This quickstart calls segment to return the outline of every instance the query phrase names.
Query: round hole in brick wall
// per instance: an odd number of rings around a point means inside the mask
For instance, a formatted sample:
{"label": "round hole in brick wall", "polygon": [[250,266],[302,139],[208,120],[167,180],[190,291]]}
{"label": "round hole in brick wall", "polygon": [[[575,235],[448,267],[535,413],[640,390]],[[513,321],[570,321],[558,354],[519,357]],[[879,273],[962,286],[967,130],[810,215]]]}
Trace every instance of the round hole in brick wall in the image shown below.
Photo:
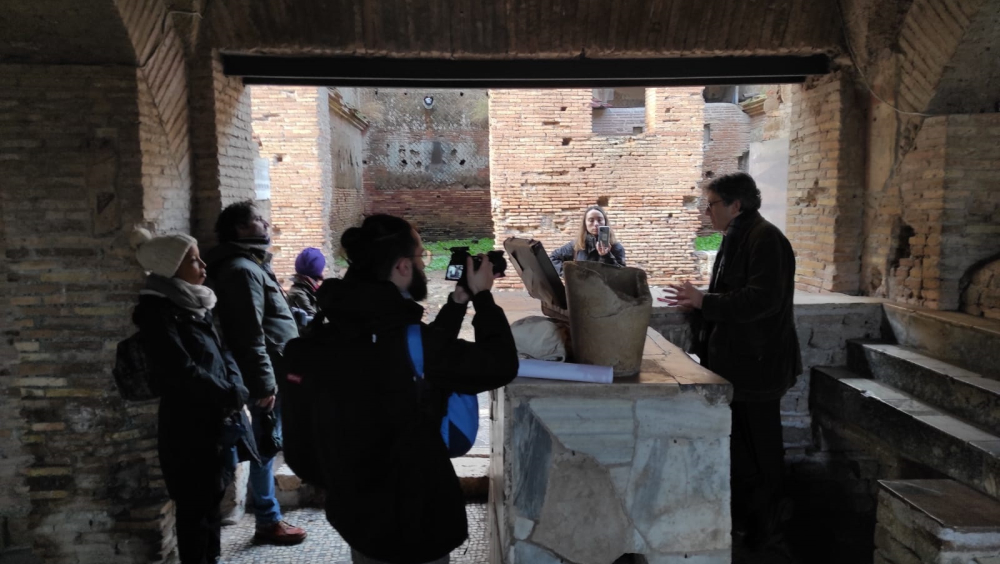
{"label": "round hole in brick wall", "polygon": [[462,160],[461,159],[459,163],[460,165],[461,166],[465,166],[463,165],[467,162],[463,159]]}
{"label": "round hole in brick wall", "polygon": [[460,96],[464,96],[464,92],[460,92]]}
{"label": "round hole in brick wall", "polygon": [[401,162],[402,165],[405,166],[408,164],[407,161],[408,160],[403,159]]}

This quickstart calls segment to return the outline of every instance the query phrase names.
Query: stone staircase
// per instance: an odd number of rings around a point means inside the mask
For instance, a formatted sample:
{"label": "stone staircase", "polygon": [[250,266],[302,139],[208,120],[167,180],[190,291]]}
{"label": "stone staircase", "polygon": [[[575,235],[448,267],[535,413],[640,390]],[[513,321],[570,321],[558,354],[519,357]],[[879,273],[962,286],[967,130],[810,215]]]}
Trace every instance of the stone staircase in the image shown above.
{"label": "stone staircase", "polygon": [[[1000,491],[1000,323],[950,312],[938,312],[885,304],[884,341],[848,340],[847,366],[813,368],[811,380],[811,410],[823,441],[847,439],[853,446],[862,445],[884,457],[888,453],[906,462],[895,466],[897,475],[872,476],[880,481],[875,561],[879,563],[938,561],[931,551],[918,554],[904,551],[906,529],[898,523],[937,523],[936,529],[913,525],[911,534],[919,528],[938,531],[938,555],[948,553],[955,557],[947,562],[987,562],[976,558],[1000,556],[1000,522],[995,517],[978,519],[969,512],[961,527],[971,528],[991,539],[987,552],[961,557],[962,550],[950,540],[958,533],[934,514],[960,515],[968,506],[999,507]],[[886,523],[894,524],[895,537]],[[934,480],[914,480],[909,478],[938,478]]]}

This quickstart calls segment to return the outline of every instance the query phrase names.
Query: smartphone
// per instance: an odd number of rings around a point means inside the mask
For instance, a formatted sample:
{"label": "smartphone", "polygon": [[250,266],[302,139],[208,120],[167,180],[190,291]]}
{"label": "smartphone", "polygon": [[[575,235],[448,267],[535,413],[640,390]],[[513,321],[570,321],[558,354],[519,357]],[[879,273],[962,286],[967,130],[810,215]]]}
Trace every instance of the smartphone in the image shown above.
{"label": "smartphone", "polygon": [[605,246],[610,246],[610,226],[600,226],[598,236],[598,242]]}

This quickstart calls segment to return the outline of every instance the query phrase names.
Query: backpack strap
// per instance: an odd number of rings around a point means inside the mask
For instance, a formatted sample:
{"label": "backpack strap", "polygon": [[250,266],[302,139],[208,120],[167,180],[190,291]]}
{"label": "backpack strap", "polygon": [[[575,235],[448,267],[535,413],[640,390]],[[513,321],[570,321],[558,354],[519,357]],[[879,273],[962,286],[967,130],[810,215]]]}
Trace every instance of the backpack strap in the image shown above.
{"label": "backpack strap", "polygon": [[407,338],[410,357],[416,375],[420,378],[424,378],[424,364],[421,331],[421,327],[418,323],[407,327]]}

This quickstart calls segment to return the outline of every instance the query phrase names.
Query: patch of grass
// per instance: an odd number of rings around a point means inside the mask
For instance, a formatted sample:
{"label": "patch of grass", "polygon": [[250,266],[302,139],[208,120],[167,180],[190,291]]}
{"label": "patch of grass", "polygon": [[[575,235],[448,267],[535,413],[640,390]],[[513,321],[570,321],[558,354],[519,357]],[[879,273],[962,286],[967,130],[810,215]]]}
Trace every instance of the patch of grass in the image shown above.
{"label": "patch of grass", "polygon": [[696,251],[716,251],[720,248],[723,237],[721,233],[715,233],[711,235],[702,237],[696,237],[695,244]]}
{"label": "patch of grass", "polygon": [[469,252],[474,255],[481,253],[485,253],[494,249],[494,239],[490,238],[484,238],[480,239],[469,239],[438,241],[432,242],[424,241],[424,245],[425,249],[430,250],[432,254],[431,264],[426,267],[426,271],[441,271],[445,270],[450,260],[451,254],[450,248],[455,247],[469,247]]}
{"label": "patch of grass", "polygon": [[[426,266],[426,271],[444,271],[450,261],[451,253],[450,248],[455,247],[469,247],[469,252],[474,255],[481,253],[485,253],[494,249],[494,239],[490,238],[485,238],[481,239],[469,239],[451,240],[431,242],[427,241],[423,241],[425,249],[430,250],[432,254],[431,264]],[[344,268],[348,266],[347,261],[338,256],[333,260],[337,266]]]}

